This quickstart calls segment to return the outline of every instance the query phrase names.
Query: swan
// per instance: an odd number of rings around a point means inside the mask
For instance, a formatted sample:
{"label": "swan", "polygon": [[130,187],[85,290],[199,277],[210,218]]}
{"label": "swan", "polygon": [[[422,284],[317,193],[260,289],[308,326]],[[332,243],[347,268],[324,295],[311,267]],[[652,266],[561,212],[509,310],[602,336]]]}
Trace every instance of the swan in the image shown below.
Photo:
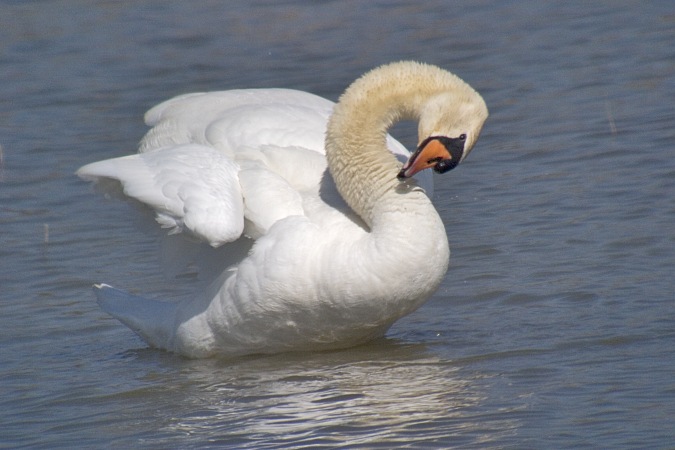
{"label": "swan", "polygon": [[[212,283],[191,298],[176,302],[147,299],[99,283],[93,287],[100,307],[134,331],[149,345],[192,358],[346,348],[383,336],[395,321],[415,310],[435,292],[448,268],[450,252],[444,224],[415,175],[449,171],[466,158],[476,141],[489,112],[483,99],[473,88],[453,74],[436,66],[404,60],[375,68],[352,83],[335,104],[313,94],[285,89],[251,89],[181,95],[148,110],[144,120],[151,128],[141,142],[137,154],[91,163],[76,172],[84,180],[116,184],[127,196],[151,207],[160,226],[216,247],[233,248],[222,261],[224,269]],[[392,124],[402,119],[418,120],[419,145],[411,155],[386,133]]]}

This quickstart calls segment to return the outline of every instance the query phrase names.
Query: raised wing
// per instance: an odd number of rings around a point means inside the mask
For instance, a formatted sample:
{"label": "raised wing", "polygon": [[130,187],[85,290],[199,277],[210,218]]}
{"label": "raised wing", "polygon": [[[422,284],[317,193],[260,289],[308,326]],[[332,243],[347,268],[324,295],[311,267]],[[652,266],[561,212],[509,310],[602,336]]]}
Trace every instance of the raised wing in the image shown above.
{"label": "raised wing", "polygon": [[92,180],[106,178],[119,181],[125,194],[146,204],[156,211],[158,222],[172,233],[187,231],[215,247],[240,238],[244,227],[244,210],[241,190],[238,179],[239,166],[226,155],[210,147],[194,144],[186,144],[150,152],[127,156],[93,163],[80,168],[77,173],[82,178]]}
{"label": "raised wing", "polygon": [[[286,89],[251,89],[191,94],[175,97],[156,106],[146,113],[145,120],[151,129],[142,140],[138,154],[89,164],[78,171],[78,175],[86,179],[108,178],[119,181],[125,194],[146,204],[155,210],[158,222],[172,233],[187,232],[215,247],[236,240],[243,234],[255,238],[265,234],[272,225],[285,217],[304,214],[301,193],[321,191],[325,198],[339,196],[330,182],[321,188],[326,167],[324,145],[326,125],[334,104],[330,101],[309,93]],[[387,143],[391,151],[403,162],[409,155],[408,151],[390,136]],[[419,181],[430,196],[432,191],[431,174],[424,172]]]}

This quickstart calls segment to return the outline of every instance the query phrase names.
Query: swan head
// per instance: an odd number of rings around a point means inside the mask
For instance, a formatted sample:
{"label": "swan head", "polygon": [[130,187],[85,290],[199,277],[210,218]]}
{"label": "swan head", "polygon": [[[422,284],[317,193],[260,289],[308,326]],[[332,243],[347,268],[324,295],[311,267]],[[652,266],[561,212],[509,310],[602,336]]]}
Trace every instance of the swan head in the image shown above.
{"label": "swan head", "polygon": [[423,106],[420,114],[418,132],[420,143],[397,175],[399,179],[408,178],[425,169],[431,168],[438,173],[445,173],[454,168],[467,157],[478,138],[483,125],[488,116],[488,110],[481,96],[468,85],[463,85],[462,89],[441,93],[430,98]]}

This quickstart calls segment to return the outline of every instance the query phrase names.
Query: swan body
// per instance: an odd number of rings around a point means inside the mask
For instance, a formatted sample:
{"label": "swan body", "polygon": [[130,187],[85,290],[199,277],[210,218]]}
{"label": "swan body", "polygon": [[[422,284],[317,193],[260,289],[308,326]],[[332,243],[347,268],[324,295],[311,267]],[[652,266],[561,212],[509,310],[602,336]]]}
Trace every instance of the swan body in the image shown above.
{"label": "swan body", "polygon": [[[193,357],[344,348],[382,336],[395,321],[419,307],[435,292],[448,268],[449,248],[444,226],[429,198],[430,182],[428,167],[442,173],[462,161],[473,147],[488,113],[484,101],[470,86],[452,74],[434,66],[411,62],[398,62],[376,68],[353,83],[336,104],[311,94],[285,89],[239,90],[178,96],[151,109],[144,118],[152,128],[143,139],[138,154],[93,163],[80,168],[77,175],[88,180],[110,179],[119,182],[124,193],[154,209],[158,223],[173,233],[183,233],[215,247],[224,247],[223,269],[208,288],[181,302],[165,302],[137,297],[103,284],[94,286],[100,307],[128,326],[152,346]],[[417,119],[420,144],[412,156],[386,132],[397,119]]]}

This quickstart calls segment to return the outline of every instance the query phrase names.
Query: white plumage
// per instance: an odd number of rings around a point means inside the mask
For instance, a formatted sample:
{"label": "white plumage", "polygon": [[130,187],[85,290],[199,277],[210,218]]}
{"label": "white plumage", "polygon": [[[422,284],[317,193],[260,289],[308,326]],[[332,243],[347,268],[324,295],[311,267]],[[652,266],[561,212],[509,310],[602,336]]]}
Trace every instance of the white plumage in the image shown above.
{"label": "white plumage", "polygon": [[[192,357],[348,347],[381,335],[399,318],[420,306],[436,289],[447,269],[449,253],[444,227],[426,194],[407,175],[427,167],[434,167],[441,158],[423,156],[421,147],[414,157],[421,166],[396,177],[409,152],[385,133],[391,123],[405,116],[420,120],[420,142],[433,136],[464,137],[461,159],[470,151],[488,114],[481,96],[454,75],[432,66],[404,61],[380,67],[356,81],[337,104],[308,93],[284,89],[239,90],[178,96],[151,109],[144,118],[152,128],[143,139],[138,154],[89,164],[78,171],[78,175],[89,180],[110,179],[119,181],[124,193],[154,209],[158,223],[173,233],[183,232],[215,247],[233,247],[221,266],[229,266],[210,287],[177,304],[136,297],[102,284],[94,287],[101,307],[136,332],[150,345]],[[424,170],[420,183],[430,192],[430,172]]]}

